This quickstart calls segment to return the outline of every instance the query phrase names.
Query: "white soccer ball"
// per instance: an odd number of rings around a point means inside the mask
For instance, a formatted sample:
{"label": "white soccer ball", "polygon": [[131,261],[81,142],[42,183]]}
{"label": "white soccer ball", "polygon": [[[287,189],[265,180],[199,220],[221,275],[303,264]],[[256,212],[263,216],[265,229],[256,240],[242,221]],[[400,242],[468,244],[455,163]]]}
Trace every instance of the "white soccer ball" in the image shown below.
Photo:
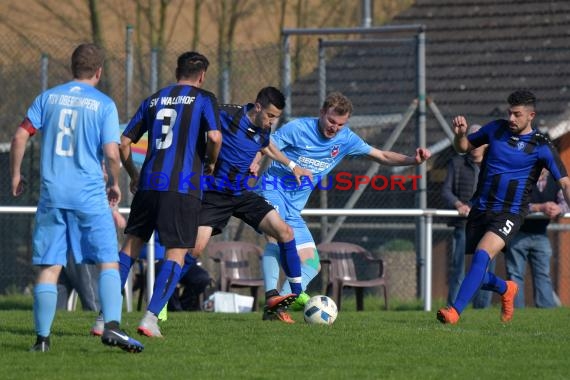
{"label": "white soccer ball", "polygon": [[319,324],[332,325],[334,322],[338,314],[337,304],[329,297],[324,295],[312,296],[304,307],[304,320],[310,324]]}

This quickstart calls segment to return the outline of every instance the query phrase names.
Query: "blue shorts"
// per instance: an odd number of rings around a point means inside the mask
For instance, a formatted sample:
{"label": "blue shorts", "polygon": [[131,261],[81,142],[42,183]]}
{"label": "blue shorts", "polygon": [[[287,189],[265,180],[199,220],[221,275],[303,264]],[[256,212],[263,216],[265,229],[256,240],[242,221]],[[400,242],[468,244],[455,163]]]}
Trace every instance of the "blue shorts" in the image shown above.
{"label": "blue shorts", "polygon": [[276,210],[284,220],[293,230],[296,243],[297,249],[310,248],[317,248],[311,233],[308,228],[300,213],[300,210],[292,205],[291,199],[289,199],[289,195],[293,195],[286,192],[274,191],[262,191],[261,194]]}
{"label": "blue shorts", "polygon": [[116,231],[110,208],[88,212],[48,207],[39,205],[36,213],[33,240],[33,253],[32,264],[37,265],[66,265],[67,261],[66,257],[68,249],[72,251],[77,263],[87,263],[92,264],[118,262],[118,247]]}

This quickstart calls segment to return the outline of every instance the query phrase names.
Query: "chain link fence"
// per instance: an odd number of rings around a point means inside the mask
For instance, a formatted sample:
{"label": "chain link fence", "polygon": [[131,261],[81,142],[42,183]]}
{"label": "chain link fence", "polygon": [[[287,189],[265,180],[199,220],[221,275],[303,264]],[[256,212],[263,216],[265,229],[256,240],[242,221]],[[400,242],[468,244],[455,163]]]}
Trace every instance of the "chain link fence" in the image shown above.
{"label": "chain link fence", "polygon": [[[381,149],[386,148],[411,155],[418,144],[418,77],[417,42],[413,36],[399,34],[381,41],[365,36],[361,39],[335,36],[304,42],[304,47],[293,54],[293,82],[291,88],[291,117],[310,116],[317,117],[323,96],[322,79],[326,92],[337,90],[346,93],[353,101],[355,109],[351,122],[351,128],[371,144]],[[0,83],[3,89],[0,104],[0,159],[3,167],[8,168],[8,152],[11,135],[24,116],[28,107],[41,90],[69,80],[69,58],[76,45],[82,41],[70,39],[47,40],[40,45],[19,40],[4,41],[0,58]],[[362,245],[385,260],[390,283],[390,296],[402,299],[417,298],[421,260],[418,254],[418,220],[410,217],[350,217],[335,225],[335,218],[306,217],[317,244],[337,227],[333,240],[351,242]],[[139,103],[154,90],[175,81],[174,72],[178,55],[187,50],[186,46],[171,45],[164,51],[154,51],[132,44],[132,73],[128,67],[127,47],[130,42],[126,39],[106,45],[107,57],[101,89],[116,101],[122,123],[127,122]],[[231,51],[231,65],[221,71],[215,51],[200,51],[210,58],[211,64],[204,87],[217,94],[220,102],[243,103],[253,100],[258,90],[267,85],[282,86],[283,49],[279,44],[247,50]],[[2,250],[0,257],[0,293],[21,292],[30,287],[34,278],[31,262],[31,238],[34,215],[0,214],[0,239]],[[437,105],[430,103],[426,115],[427,144],[436,154],[428,165],[426,194],[428,208],[444,208],[440,194],[447,160],[454,154],[438,114]],[[418,204],[418,188],[408,179],[403,186],[368,186],[351,207],[358,208],[416,208]],[[14,199],[9,195],[10,179],[7,168],[1,180],[0,204],[4,206],[37,204],[39,188],[38,179],[39,139],[33,138],[25,158],[24,173],[29,180],[28,191],[22,198]],[[451,250],[451,229],[441,217],[435,220],[433,240],[434,258],[433,298],[440,299],[446,298],[447,253]],[[566,254],[562,240],[567,232],[552,230],[551,235],[554,249],[553,278],[556,290],[563,302],[570,303],[568,276],[561,271],[561,260]],[[351,188],[326,190],[315,190],[308,203],[308,208],[344,208],[356,189],[353,180]],[[363,175],[371,168],[371,161],[364,159],[347,159],[332,173],[332,178],[342,175]],[[264,239],[234,220],[219,239],[230,240],[239,237],[263,245]],[[408,176],[418,175],[414,169],[396,169],[381,167],[374,173],[390,181],[395,175]],[[127,175],[122,173],[123,192],[127,194]],[[128,207],[129,201],[126,196],[121,206]],[[132,82],[128,88],[128,76],[132,74]],[[526,291],[527,299],[532,296],[532,291]],[[207,269],[213,269],[205,259]]]}

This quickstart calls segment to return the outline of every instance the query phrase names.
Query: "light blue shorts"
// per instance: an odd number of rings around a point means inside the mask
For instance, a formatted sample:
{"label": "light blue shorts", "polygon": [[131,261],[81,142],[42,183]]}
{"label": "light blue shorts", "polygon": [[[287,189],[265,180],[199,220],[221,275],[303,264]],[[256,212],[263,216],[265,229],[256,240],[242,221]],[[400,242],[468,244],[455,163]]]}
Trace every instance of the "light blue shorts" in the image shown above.
{"label": "light blue shorts", "polygon": [[66,255],[68,250],[72,250],[77,263],[88,263],[92,264],[118,262],[118,247],[116,231],[110,208],[88,212],[48,207],[39,205],[36,213],[33,240],[33,253],[32,264],[37,265],[66,265]]}
{"label": "light blue shorts", "polygon": [[310,248],[317,248],[311,233],[302,217],[301,218],[300,210],[293,206],[289,196],[292,195],[287,192],[275,191],[269,191],[261,191],[260,193],[278,212],[284,220],[293,230],[296,243],[297,249]]}

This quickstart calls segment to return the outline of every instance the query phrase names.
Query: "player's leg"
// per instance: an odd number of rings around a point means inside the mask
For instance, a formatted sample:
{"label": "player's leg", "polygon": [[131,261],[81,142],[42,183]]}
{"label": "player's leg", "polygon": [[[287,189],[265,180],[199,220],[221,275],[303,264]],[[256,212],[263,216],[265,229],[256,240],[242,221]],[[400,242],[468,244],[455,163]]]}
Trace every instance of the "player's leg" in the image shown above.
{"label": "player's leg", "polygon": [[[276,241],[279,252],[279,260],[289,283],[290,283],[293,294],[297,295],[301,293],[301,270],[300,259],[297,251],[295,238],[291,228],[282,218],[272,205],[261,196],[252,192],[246,191],[241,195],[234,198],[234,206],[233,215],[247,223],[257,231],[262,232]],[[270,289],[266,288],[266,291],[271,290],[277,291],[277,284]],[[279,272],[279,268],[277,268],[277,277]]]}
{"label": "player's leg", "polygon": [[56,313],[57,297],[57,280],[61,271],[62,265],[52,265],[48,266],[42,266],[38,275],[34,289],[34,297],[33,310],[36,334],[36,343],[32,346],[31,351],[45,352],[49,350],[51,327]]}
{"label": "player's leg", "polygon": [[259,230],[276,239],[280,255],[280,261],[290,287],[293,294],[299,295],[302,291],[301,282],[301,263],[299,255],[297,251],[297,247],[291,227],[285,223],[273,208],[263,218],[259,224]]}
{"label": "player's leg", "polygon": [[50,339],[51,327],[55,316],[57,303],[57,282],[62,266],[66,263],[67,243],[67,224],[65,211],[39,205],[36,213],[33,240],[33,253],[32,264],[40,268],[33,291],[34,296],[33,311],[36,334],[36,343],[32,346],[31,351],[45,352],[50,349]]}
{"label": "player's leg", "polygon": [[200,257],[207,246],[211,237],[221,233],[226,226],[234,211],[234,196],[230,194],[224,194],[212,191],[205,191],[201,204],[198,221],[198,232],[195,245],[188,253],[185,258],[182,276],[186,274],[191,267],[197,263],[197,258]]}
{"label": "player's leg", "polygon": [[148,191],[138,191],[135,195],[131,204],[131,209],[125,230],[125,238],[122,246],[119,252],[119,267],[121,282],[121,289],[124,288],[126,282],[132,266],[139,255],[145,243],[149,241],[155,229],[155,225],[157,218],[157,210],[159,197],[156,192]]}
{"label": "player's leg", "polygon": [[74,253],[78,263],[89,262],[97,263],[100,267],[98,287],[104,326],[101,341],[104,345],[116,346],[127,352],[137,353],[142,351],[144,347],[141,343],[127,335],[120,327],[122,316],[122,307],[121,280],[119,272],[118,255],[118,245],[115,227],[110,209],[98,210],[94,213],[74,212],[73,216],[79,229],[81,255]]}
{"label": "player's leg", "polygon": [[459,314],[461,314],[483,283],[493,284],[498,287],[505,286],[503,280],[487,272],[489,263],[501,250],[504,246],[504,242],[502,238],[497,235],[493,232],[487,231],[475,250],[470,268],[464,279],[459,290],[458,295],[455,301],[452,305]]}
{"label": "player's leg", "polygon": [[[305,222],[300,215],[298,216],[290,216],[285,220],[292,228],[294,232],[297,248],[301,261],[302,283],[302,290],[305,291],[313,278],[317,276],[320,270],[320,258],[313,238]],[[287,283],[283,284],[282,292],[288,292]]]}
{"label": "player's leg", "polygon": [[138,327],[138,332],[151,337],[161,337],[162,335],[158,326],[158,314],[165,307],[176,288],[179,281],[181,272],[188,249],[193,248],[196,244],[198,232],[199,212],[201,205],[201,201],[193,197],[177,193],[169,193],[159,194],[161,207],[158,211],[157,228],[161,244],[166,247],[166,256],[160,271],[157,276],[153,292],[146,311]]}
{"label": "player's leg", "polygon": [[448,308],[439,310],[437,316],[442,323],[457,323],[460,315],[479,288],[494,291],[502,295],[502,302],[501,321],[506,322],[512,319],[514,312],[514,299],[518,290],[516,283],[512,281],[505,281],[494,274],[487,271],[489,263],[509,242],[518,231],[523,220],[518,214],[476,213],[471,212],[466,228],[466,253],[471,252],[474,241],[482,231],[486,231],[474,250],[471,266],[460,288],[455,302]]}
{"label": "player's leg", "polygon": [[489,263],[486,276],[480,289],[476,293],[472,301],[473,308],[478,309],[486,308],[491,305],[492,297],[492,292],[500,292],[493,286],[493,282],[491,278],[495,271],[496,264],[496,260],[491,260]]}
{"label": "player's leg", "polygon": [[137,329],[140,334],[150,337],[162,337],[158,324],[158,316],[165,306],[176,289],[179,280],[182,267],[187,250],[187,248],[166,248],[166,257],[156,278],[152,296],[147,307],[145,314],[141,320]]}
{"label": "player's leg", "polygon": [[[278,319],[287,323],[294,323],[293,319],[287,314],[286,309],[295,299],[301,291],[301,275],[300,260],[296,248],[295,240],[291,228],[282,219],[271,204],[258,194],[251,192],[244,192],[241,196],[234,198],[234,206],[233,215],[247,223],[257,231],[265,233],[269,237],[274,239],[271,247],[275,248],[272,264],[276,264],[276,267],[267,267],[267,261],[262,262],[265,285],[270,286],[265,288],[265,302],[263,319]],[[297,291],[283,296],[279,294],[277,286],[279,274],[279,262],[282,267],[288,280],[292,285],[293,289]],[[272,277],[274,281],[267,281],[266,274]]]}
{"label": "player's leg", "polygon": [[[280,259],[280,249],[275,238],[267,236],[268,240],[263,252],[262,261],[263,276],[266,295],[266,299],[272,294],[277,291],[281,264]],[[283,219],[286,214],[286,205],[283,196],[277,191],[264,191],[262,194],[266,202],[270,204],[279,214]]]}

